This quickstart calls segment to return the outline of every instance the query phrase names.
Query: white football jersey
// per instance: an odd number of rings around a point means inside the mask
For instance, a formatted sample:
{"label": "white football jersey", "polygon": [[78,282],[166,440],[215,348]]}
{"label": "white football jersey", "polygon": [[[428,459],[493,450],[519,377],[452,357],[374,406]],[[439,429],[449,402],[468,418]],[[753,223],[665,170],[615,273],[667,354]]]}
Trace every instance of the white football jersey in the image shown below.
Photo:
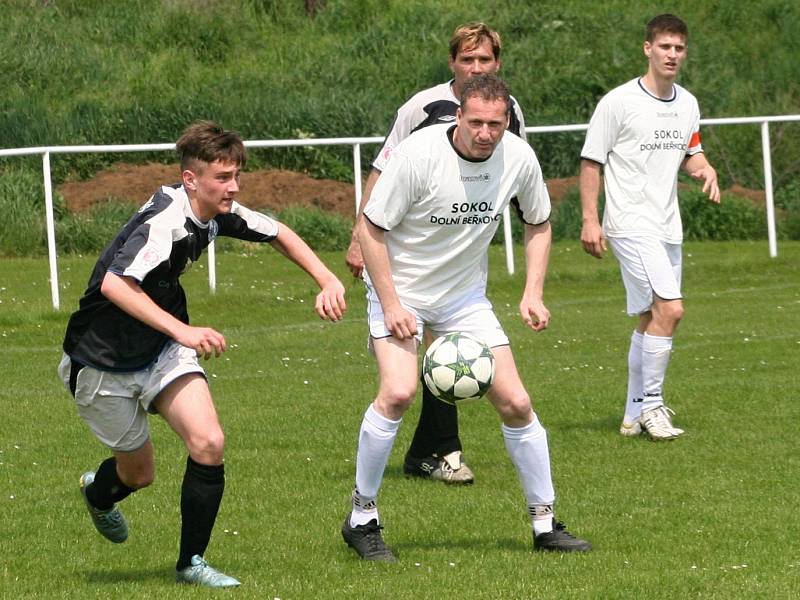
{"label": "white football jersey", "polygon": [[648,236],[670,243],[681,243],[683,235],[677,196],[678,171],[686,157],[702,151],[699,130],[699,108],[695,97],[685,89],[675,83],[673,97],[668,100],[659,99],[645,89],[639,77],[615,88],[600,100],[590,122],[581,156],[604,166],[605,204],[603,230],[607,237],[629,237]]}
{"label": "white football jersey", "polygon": [[431,125],[411,135],[397,147],[375,187],[364,214],[376,226],[384,229],[394,285],[401,300],[413,307],[425,308],[441,301],[445,296],[462,293],[479,285],[485,286],[487,277],[487,250],[501,219],[502,212],[512,198],[517,198],[521,218],[528,224],[539,224],[548,221],[550,214],[550,200],[534,150],[524,140],[506,132],[491,157],[482,161],[467,160],[458,154],[452,143],[453,124]]}

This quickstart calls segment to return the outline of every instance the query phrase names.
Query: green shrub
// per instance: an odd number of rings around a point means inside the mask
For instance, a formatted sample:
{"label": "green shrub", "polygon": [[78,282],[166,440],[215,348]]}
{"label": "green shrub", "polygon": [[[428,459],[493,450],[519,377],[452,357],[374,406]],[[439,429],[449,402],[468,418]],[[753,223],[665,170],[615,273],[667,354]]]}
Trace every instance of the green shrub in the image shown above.
{"label": "green shrub", "polygon": [[[579,191],[576,187],[568,191],[563,200],[553,206],[553,211],[551,217],[551,223],[553,230],[553,240],[564,240],[566,239],[575,240],[580,238],[582,223],[582,214]],[[602,216],[603,204],[603,197],[601,193],[599,211]]]}
{"label": "green shrub", "polygon": [[781,211],[781,217],[778,221],[778,232],[780,237],[792,240],[800,240],[800,179],[794,179],[788,183],[778,188],[775,193],[775,207]]}
{"label": "green shrub", "polygon": [[[550,220],[552,230],[553,240],[573,239],[579,239],[582,221],[579,192],[576,187],[567,192],[566,196],[560,202],[553,202]],[[511,214],[511,225],[512,239],[516,243],[522,243],[524,235],[523,222],[512,207]],[[502,244],[506,240],[502,223],[491,243]]]}
{"label": "green shrub", "polygon": [[10,168],[0,174],[0,254],[7,256],[25,256],[40,255],[46,253],[46,220],[44,204],[44,187],[41,171],[24,168]]}
{"label": "green shrub", "polygon": [[350,241],[353,222],[348,219],[337,214],[328,213],[316,207],[293,206],[287,208],[280,212],[278,219],[292,229],[316,251],[334,250],[332,251],[346,250]]}
{"label": "green shrub", "polygon": [[97,204],[86,212],[68,214],[58,221],[56,228],[57,247],[60,253],[90,254],[99,252],[113,239],[122,227],[138,209],[137,204],[113,200]]}
{"label": "green shrub", "polygon": [[700,188],[681,191],[679,195],[684,234],[684,239],[695,241],[713,240],[717,241],[730,240],[749,240],[764,239],[767,234],[766,216],[764,210],[756,206],[749,200],[730,194],[725,194],[719,206],[710,202]]}

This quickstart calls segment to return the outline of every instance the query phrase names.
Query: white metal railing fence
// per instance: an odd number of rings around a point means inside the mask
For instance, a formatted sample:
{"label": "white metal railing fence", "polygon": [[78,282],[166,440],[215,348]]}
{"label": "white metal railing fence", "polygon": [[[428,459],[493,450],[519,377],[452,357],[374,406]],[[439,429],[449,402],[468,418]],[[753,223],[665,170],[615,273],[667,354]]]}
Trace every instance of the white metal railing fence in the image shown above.
{"label": "white metal railing fence", "polygon": [[[52,146],[15,149],[0,149],[0,157],[42,155],[46,220],[52,304],[56,310],[60,307],[52,184],[50,164],[50,156],[54,154],[87,153],[120,153],[150,151],[170,151],[175,149],[175,143],[154,144],[63,146]],[[769,125],[773,122],[800,121],[800,115],[701,119],[701,125],[760,124],[766,203],[769,253],[771,257],[777,257],[777,249]],[[361,180],[361,144],[380,144],[384,137],[348,137],[344,138],[309,138],[289,140],[267,140],[245,141],[245,147],[253,148],[341,145],[350,145],[353,149],[353,174],[355,207],[359,205],[362,193]],[[527,127],[525,132],[533,134],[585,131],[589,124],[574,124],[572,125],[540,126]],[[507,207],[503,217],[507,269],[511,275],[514,271],[513,250],[509,212]],[[209,284],[213,292],[216,286],[215,253],[213,243],[208,249],[209,271]]]}

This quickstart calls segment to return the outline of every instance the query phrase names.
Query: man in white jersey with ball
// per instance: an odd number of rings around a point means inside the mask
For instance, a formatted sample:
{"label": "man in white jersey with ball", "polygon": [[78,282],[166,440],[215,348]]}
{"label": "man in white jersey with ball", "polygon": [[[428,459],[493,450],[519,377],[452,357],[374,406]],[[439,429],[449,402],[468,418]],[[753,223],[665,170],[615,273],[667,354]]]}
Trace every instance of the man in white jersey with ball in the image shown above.
{"label": "man in white jersey with ball", "polygon": [[[662,14],[648,22],[643,50],[648,60],[647,73],[614,89],[600,100],[591,120],[582,152],[580,182],[583,222],[581,241],[586,252],[598,258],[602,257],[608,242],[619,261],[627,298],[627,313],[638,316],[638,324],[632,335],[628,356],[628,388],[625,412],[619,432],[630,437],[645,432],[654,440],[672,440],[685,432],[672,424],[672,410],[664,404],[663,385],[672,347],[672,337],[684,313],[681,290],[681,260],[682,226],[677,197],[678,173],[681,167],[692,177],[703,182],[702,189],[713,203],[720,203],[720,194],[716,173],[703,154],[699,131],[699,109],[695,97],[674,82],[687,53],[688,28],[682,20],[672,14]],[[606,203],[602,228],[597,217],[601,170],[604,177]]]}
{"label": "man in white jersey with ball", "polygon": [[[469,78],[482,73],[495,73],[500,69],[502,45],[500,35],[484,23],[477,22],[460,25],[455,29],[449,42],[449,67],[453,74],[451,80],[416,93],[399,108],[384,142],[377,154],[366,182],[360,208],[361,214],[369,202],[372,189],[386,167],[395,147],[412,133],[430,125],[455,122],[462,87]],[[463,447],[459,435],[457,407],[438,401],[423,385],[420,418],[412,440],[404,459],[403,470],[406,475],[440,481],[449,484],[472,484],[475,475],[463,459]],[[357,219],[346,261],[355,277],[362,277],[364,262],[356,234],[359,228]],[[508,131],[526,140],[523,113],[517,100],[512,96]]]}
{"label": "man in white jersey with ball", "polygon": [[547,435],[531,406],[530,398],[520,379],[507,338],[486,296],[488,246],[497,228],[502,211],[514,197],[525,226],[526,283],[519,309],[523,321],[535,331],[546,329],[551,315],[542,300],[551,239],[549,198],[535,154],[528,144],[514,135],[504,135],[509,119],[510,99],[507,87],[495,74],[483,74],[470,79],[463,88],[455,124],[433,125],[411,135],[394,150],[393,157],[376,185],[359,227],[358,237],[369,275],[368,302],[370,345],[377,360],[380,382],[377,396],[364,415],[360,430],[352,508],[342,527],[343,538],[364,560],[395,561],[395,556],[383,541],[376,497],[403,414],[414,399],[418,380],[417,352],[425,327],[435,336],[455,331],[468,332],[491,346],[496,362],[496,375],[488,396],[503,421],[501,428],[510,457],[518,471],[532,523],[534,549],[549,551],[589,551],[589,543],[571,536],[552,514],[555,495],[551,478]]}

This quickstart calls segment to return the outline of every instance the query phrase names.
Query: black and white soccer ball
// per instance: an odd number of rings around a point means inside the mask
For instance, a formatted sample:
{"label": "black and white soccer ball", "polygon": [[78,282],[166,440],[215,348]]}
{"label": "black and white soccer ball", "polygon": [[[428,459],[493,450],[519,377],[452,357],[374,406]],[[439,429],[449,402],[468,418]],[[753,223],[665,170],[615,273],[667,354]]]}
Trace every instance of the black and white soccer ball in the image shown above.
{"label": "black and white soccer ball", "polygon": [[495,361],[490,348],[482,341],[469,334],[458,332],[452,332],[438,338],[429,346],[424,355],[422,368],[425,384],[434,396],[447,403],[455,404],[478,399],[484,396],[491,386],[495,372]]}

